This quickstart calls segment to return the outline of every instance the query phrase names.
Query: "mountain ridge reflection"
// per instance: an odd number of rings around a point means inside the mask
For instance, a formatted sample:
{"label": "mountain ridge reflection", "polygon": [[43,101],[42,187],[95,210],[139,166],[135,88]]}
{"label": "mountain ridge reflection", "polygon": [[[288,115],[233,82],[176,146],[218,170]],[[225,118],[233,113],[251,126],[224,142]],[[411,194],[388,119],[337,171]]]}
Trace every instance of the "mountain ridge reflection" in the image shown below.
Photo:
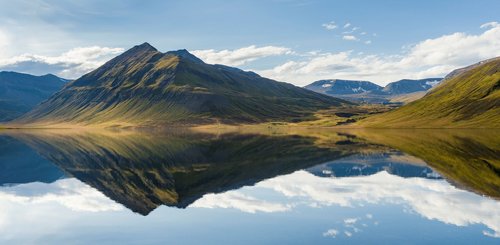
{"label": "mountain ridge reflection", "polygon": [[[68,176],[74,177],[135,212],[146,215],[160,205],[185,208],[208,193],[220,193],[250,185],[281,175],[286,175],[304,169],[318,176],[343,176],[370,175],[383,171],[390,172],[403,177],[438,178],[442,176],[459,187],[498,198],[498,158],[495,137],[479,135],[472,136],[462,133],[458,136],[425,132],[413,134],[407,132],[337,131],[320,131],[239,133],[233,132],[215,134],[198,132],[70,131],[33,130],[9,132],[4,133],[28,145],[59,168]],[[365,155],[374,159],[373,155],[382,156],[382,160],[374,162],[364,161],[354,163],[348,159]],[[453,161],[443,163],[440,158],[432,154],[436,145],[440,147],[440,157],[454,154]],[[484,178],[473,177],[465,180],[463,176],[471,177],[471,171],[478,171]],[[419,147],[418,135],[424,135],[426,139]],[[472,166],[461,166],[468,161],[474,162]],[[471,146],[478,155],[467,151]],[[460,165],[460,171],[455,170]]]}

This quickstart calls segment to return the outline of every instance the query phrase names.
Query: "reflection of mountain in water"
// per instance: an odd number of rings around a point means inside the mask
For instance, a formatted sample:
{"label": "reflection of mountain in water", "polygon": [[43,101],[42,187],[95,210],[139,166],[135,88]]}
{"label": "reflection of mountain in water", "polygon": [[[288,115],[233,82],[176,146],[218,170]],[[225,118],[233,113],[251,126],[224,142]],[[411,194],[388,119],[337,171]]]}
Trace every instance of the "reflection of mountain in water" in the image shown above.
{"label": "reflection of mountain in water", "polygon": [[[68,176],[73,176],[134,211],[146,215],[160,205],[174,206],[184,208],[207,193],[218,193],[248,185],[252,185],[262,180],[304,169],[319,176],[341,176],[368,175],[383,171],[404,177],[438,178],[442,176],[457,186],[495,197],[500,197],[498,162],[499,151],[495,135],[477,139],[473,136],[432,133],[401,132],[397,131],[371,133],[367,131],[338,133],[333,131],[309,132],[289,134],[243,134],[229,133],[223,134],[179,133],[100,132],[79,132],[35,131],[27,132],[4,132],[30,146],[42,156],[52,162]],[[33,172],[25,171],[29,167],[19,167],[8,174],[19,179],[8,183],[20,183],[32,181],[51,181],[61,177],[64,173],[44,166],[42,173],[52,173],[37,175]],[[14,152],[3,145],[2,152]],[[8,143],[9,146],[24,147],[16,143]],[[34,153],[22,154],[37,159]],[[9,136],[0,136],[0,140],[7,140]],[[417,141],[419,136],[425,136],[422,142]],[[32,163],[27,157],[26,163]]]}
{"label": "reflection of mountain in water", "polygon": [[62,171],[49,161],[43,158],[27,146],[16,140],[10,137],[4,136],[0,136],[0,185],[28,183],[33,182],[37,182],[50,183],[64,177],[64,173]]}
{"label": "reflection of mountain in water", "polygon": [[464,129],[460,130],[389,130],[357,131],[356,135],[374,143],[386,145],[395,149],[401,150],[407,154],[420,158],[441,175],[454,185],[481,194],[497,198],[500,198],[500,131],[496,130],[471,130]]}
{"label": "reflection of mountain in water", "polygon": [[353,154],[357,148],[367,148],[367,144],[360,142],[353,142],[347,145],[343,144],[335,148],[335,141],[350,141],[346,137],[338,136],[329,142],[332,147],[315,147],[315,138],[289,135],[285,136],[248,135],[227,134],[218,136],[203,134],[188,134],[184,135],[168,134],[158,136],[134,133],[126,135],[114,134],[91,134],[17,134],[16,137],[31,146],[42,155],[53,162],[69,175],[73,176],[99,190],[107,196],[134,211],[145,215],[160,205],[185,207],[206,193],[221,192],[247,185],[252,185],[259,181],[279,175],[286,174],[321,163]]}
{"label": "reflection of mountain in water", "polygon": [[318,176],[325,177],[339,177],[362,176],[371,175],[381,171],[385,171],[391,174],[407,178],[410,177],[416,177],[432,179],[441,179],[441,176],[430,168],[424,162],[419,159],[397,151],[388,150],[387,152],[381,153],[373,153],[357,154],[312,167],[306,170]]}

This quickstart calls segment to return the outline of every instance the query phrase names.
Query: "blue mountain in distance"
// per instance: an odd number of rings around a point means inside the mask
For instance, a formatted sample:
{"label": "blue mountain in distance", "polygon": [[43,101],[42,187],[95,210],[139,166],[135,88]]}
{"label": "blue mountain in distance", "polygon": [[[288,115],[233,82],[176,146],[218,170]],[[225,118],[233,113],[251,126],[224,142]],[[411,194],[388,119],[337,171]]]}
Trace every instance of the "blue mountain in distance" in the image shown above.
{"label": "blue mountain in distance", "polygon": [[329,95],[341,95],[362,94],[367,92],[382,93],[383,87],[368,81],[360,81],[348,80],[334,79],[332,80],[321,80],[317,81],[305,86],[305,88],[318,92]]}
{"label": "blue mountain in distance", "polygon": [[412,101],[422,97],[430,89],[439,83],[443,78],[427,78],[418,80],[405,79],[390,83],[387,86],[383,87],[368,81],[346,80],[339,79],[321,80],[314,82],[304,87],[305,88],[320,93],[356,102],[373,103],[389,103],[393,102],[398,103],[404,103]]}
{"label": "blue mountain in distance", "polygon": [[384,87],[383,91],[393,95],[401,94],[405,94],[417,92],[427,91],[438,84],[439,84],[442,78],[427,78],[425,79],[415,80],[409,79],[405,79],[390,83]]}
{"label": "blue mountain in distance", "polygon": [[63,79],[51,74],[40,76],[36,76],[22,73],[14,72],[0,71],[0,122],[9,121],[16,118],[29,111],[38,104],[47,99],[56,92],[60,90],[69,80]]}

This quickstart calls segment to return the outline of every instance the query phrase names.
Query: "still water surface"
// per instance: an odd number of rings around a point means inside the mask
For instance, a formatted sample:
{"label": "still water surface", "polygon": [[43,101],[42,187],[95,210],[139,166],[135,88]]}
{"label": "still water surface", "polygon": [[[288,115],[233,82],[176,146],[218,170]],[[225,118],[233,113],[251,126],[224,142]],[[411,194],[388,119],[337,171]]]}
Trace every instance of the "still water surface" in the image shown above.
{"label": "still water surface", "polygon": [[271,130],[264,132],[174,132],[101,131],[97,132],[34,130],[31,131],[0,131],[0,244],[326,244],[500,244],[500,134],[492,131],[414,130],[343,131]]}

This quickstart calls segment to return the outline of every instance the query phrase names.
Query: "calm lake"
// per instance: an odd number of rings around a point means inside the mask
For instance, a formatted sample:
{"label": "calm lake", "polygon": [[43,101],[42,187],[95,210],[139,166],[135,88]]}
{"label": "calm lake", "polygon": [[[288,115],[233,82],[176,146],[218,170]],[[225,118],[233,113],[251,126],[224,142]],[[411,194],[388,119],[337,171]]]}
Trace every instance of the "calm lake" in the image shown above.
{"label": "calm lake", "polygon": [[500,244],[500,132],[489,130],[332,130],[282,129],[196,132],[178,129],[169,131],[0,130],[0,244]]}

